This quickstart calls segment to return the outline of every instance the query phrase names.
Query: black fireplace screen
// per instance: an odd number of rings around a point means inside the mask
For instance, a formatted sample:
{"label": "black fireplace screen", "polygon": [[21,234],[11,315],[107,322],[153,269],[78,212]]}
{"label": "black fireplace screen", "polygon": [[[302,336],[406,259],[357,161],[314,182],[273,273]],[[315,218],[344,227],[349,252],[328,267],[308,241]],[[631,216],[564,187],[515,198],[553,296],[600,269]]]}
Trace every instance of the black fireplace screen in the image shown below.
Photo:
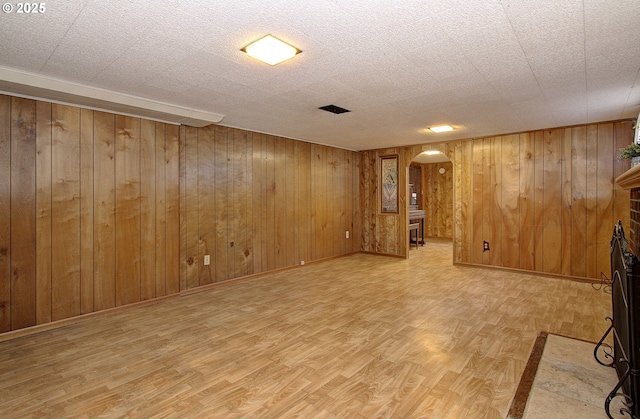
{"label": "black fireplace screen", "polygon": [[[639,394],[640,384],[638,372],[638,364],[640,360],[638,332],[637,328],[640,324],[640,314],[638,305],[640,296],[640,264],[637,257],[627,250],[628,245],[621,222],[619,220],[614,227],[611,243],[612,301],[612,318],[607,318],[611,323],[601,340],[597,344],[594,352],[597,361],[601,364],[615,368],[618,376],[618,382],[605,401],[605,409],[608,417],[613,419],[610,413],[610,403],[615,397],[623,397],[623,407],[620,412],[635,418],[640,418]],[[613,348],[606,342],[612,339]],[[604,360],[600,359],[603,353]]]}

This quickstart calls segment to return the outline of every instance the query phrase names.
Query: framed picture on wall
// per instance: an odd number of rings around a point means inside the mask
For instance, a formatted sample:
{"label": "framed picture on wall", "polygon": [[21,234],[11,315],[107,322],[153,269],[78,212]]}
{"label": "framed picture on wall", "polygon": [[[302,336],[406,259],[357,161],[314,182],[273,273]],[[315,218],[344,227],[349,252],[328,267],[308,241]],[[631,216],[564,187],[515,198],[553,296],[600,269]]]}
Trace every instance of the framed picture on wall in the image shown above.
{"label": "framed picture on wall", "polygon": [[381,202],[381,213],[398,213],[398,155],[392,155],[390,156],[380,156],[380,180]]}

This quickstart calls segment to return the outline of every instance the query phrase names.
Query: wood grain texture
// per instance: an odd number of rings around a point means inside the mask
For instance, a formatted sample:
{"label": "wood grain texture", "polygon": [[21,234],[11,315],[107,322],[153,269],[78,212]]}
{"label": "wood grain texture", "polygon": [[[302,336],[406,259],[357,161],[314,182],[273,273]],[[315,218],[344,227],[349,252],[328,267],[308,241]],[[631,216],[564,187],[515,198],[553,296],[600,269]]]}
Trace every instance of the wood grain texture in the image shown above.
{"label": "wood grain texture", "polygon": [[535,270],[535,234],[536,228],[535,205],[535,150],[534,135],[527,133],[519,134],[520,166],[519,189],[520,226],[519,243],[519,251],[520,249],[519,265],[520,269],[531,270]]}
{"label": "wood grain texture", "polygon": [[[207,284],[202,259],[206,252],[215,252],[215,281],[219,282],[297,265],[302,261],[307,262],[352,253],[344,232],[353,225],[353,213],[345,211],[352,203],[353,198],[348,192],[358,180],[359,171],[354,169],[355,153],[347,150],[334,151],[327,147],[226,127],[217,126],[209,128],[184,129],[184,169],[180,175],[184,201],[182,220],[183,240],[193,246],[196,227],[200,278],[199,282],[183,281],[184,290]],[[215,246],[210,246],[211,236],[215,238]],[[197,153],[190,154],[190,149],[198,149]]]}
{"label": "wood grain texture", "polygon": [[198,190],[198,130],[193,127],[186,127],[183,131],[185,134],[184,140],[185,168],[185,194],[184,215],[183,222],[185,223],[186,233],[182,237],[186,251],[185,258],[182,262],[186,264],[186,277],[184,283],[184,289],[193,288],[199,286],[199,272],[202,261],[199,256],[199,242],[200,234],[198,212],[199,199]]}
{"label": "wood grain texture", "polygon": [[542,267],[543,272],[554,273],[561,273],[562,253],[562,189],[562,129],[544,130],[543,166],[542,207],[539,211],[543,214],[541,218],[542,239],[541,245]]}
{"label": "wood grain texture", "polygon": [[571,128],[562,129],[561,172],[561,241],[560,246],[562,250],[561,257],[561,274],[566,275],[571,275],[572,247],[572,218],[571,214],[573,181],[572,176],[573,172],[572,167],[572,135]]}
{"label": "wood grain texture", "polygon": [[[229,149],[228,130],[222,127],[215,127],[215,152],[214,157],[215,179],[215,231],[216,242],[215,249],[215,274],[216,282],[222,281],[230,279],[229,272],[230,249],[229,226],[226,221],[229,216],[229,190],[228,157]],[[186,219],[193,214],[185,214]]]}
{"label": "wood grain texture", "polygon": [[[560,128],[437,144],[429,144],[428,148],[441,148],[453,161],[453,189],[455,198],[452,211],[455,215],[454,254],[456,262],[500,266],[573,277],[598,279],[608,268],[608,245],[612,223],[620,217],[624,227],[629,225],[628,192],[614,184],[613,180],[627,169],[626,162],[617,161],[615,148],[631,141],[630,121],[622,121]],[[362,151],[363,162],[360,183],[362,206],[362,249],[367,252],[405,256],[409,248],[402,238],[407,226],[394,225],[401,217],[389,220],[379,214],[376,187],[378,157],[397,153],[406,166],[426,145]],[[489,242],[491,250],[483,252],[483,241]],[[398,244],[397,250],[388,245],[390,241]],[[408,188],[408,184],[401,184],[399,189]]]}
{"label": "wood grain texture", "polygon": [[484,170],[486,166],[484,158],[484,147],[483,142],[478,140],[473,142],[473,146],[472,150],[473,156],[471,160],[473,164],[472,173],[473,195],[473,208],[474,212],[472,229],[473,235],[471,257],[472,255],[471,263],[479,264],[483,263],[483,211],[484,205],[482,205],[484,193]]}
{"label": "wood grain texture", "polygon": [[490,139],[485,139],[485,146],[490,147],[484,151],[489,153],[489,167],[490,171],[489,184],[485,184],[492,197],[489,203],[490,211],[486,218],[490,223],[483,225],[483,233],[490,243],[491,250],[485,253],[489,255],[488,264],[495,266],[503,266],[502,230],[503,224],[503,219],[509,215],[508,210],[505,212],[505,206],[503,202],[503,193],[502,170],[503,165],[502,154],[503,137],[494,137]]}
{"label": "wood grain texture", "polygon": [[11,97],[0,94],[0,333],[11,330],[11,124],[12,115],[11,112]]}
{"label": "wood grain texture", "polygon": [[231,270],[231,276],[235,278],[249,275],[252,271],[250,268],[251,257],[249,242],[248,219],[250,216],[247,206],[248,184],[248,178],[247,174],[249,171],[247,156],[248,143],[251,139],[245,130],[233,129],[233,143],[231,150],[231,160],[232,166],[230,167],[232,195],[232,209],[230,222],[234,246],[230,249],[232,254],[233,266]]}
{"label": "wood grain texture", "polygon": [[596,240],[598,227],[597,212],[598,196],[597,192],[598,182],[598,129],[597,125],[588,125],[586,128],[586,154],[587,158],[586,167],[586,197],[585,204],[587,220],[585,234],[587,238],[586,257],[587,264],[586,269],[586,276],[592,278],[597,278],[599,274],[597,267],[597,250],[598,244]]}
{"label": "wood grain texture", "polygon": [[94,112],[94,119],[94,271],[94,310],[98,311],[115,307],[115,280],[116,264],[115,257],[116,253],[115,226],[115,115],[101,112]]}
{"label": "wood grain texture", "polygon": [[619,159],[619,149],[629,144],[629,137],[630,133],[634,132],[634,125],[632,121],[619,121],[613,123],[614,132],[613,145],[614,150],[613,157],[614,169],[613,214],[614,223],[618,220],[625,220],[630,211],[630,192],[615,182],[617,178],[630,169],[630,159]]}
{"label": "wood grain texture", "polygon": [[[216,248],[215,219],[213,215],[215,211],[215,176],[213,158],[198,158],[197,170],[197,199],[198,251],[197,261],[198,267],[198,285],[204,285],[215,282]],[[215,131],[213,125],[197,131],[197,156],[213,156],[215,152]],[[208,254],[212,264],[204,266],[204,258]],[[189,189],[195,186],[189,184]],[[190,142],[188,146],[194,146]]]}
{"label": "wood grain texture", "polygon": [[156,297],[167,296],[167,239],[167,220],[166,165],[166,128],[165,124],[159,123],[155,123],[155,146],[154,150],[156,171],[155,174],[155,200],[153,208],[155,212],[155,224],[154,228],[155,240],[154,292]]}
{"label": "wood grain texture", "polygon": [[597,202],[596,211],[597,227],[596,231],[597,255],[596,275],[611,273],[610,259],[611,251],[609,245],[609,241],[614,223],[613,215],[614,183],[614,142],[613,123],[602,123],[598,125],[598,153],[597,176]]}
{"label": "wood grain texture", "polygon": [[127,117],[116,117],[112,114],[41,101],[0,96],[0,122],[5,123],[0,132],[0,181],[0,214],[6,216],[0,224],[0,316],[0,330],[7,331],[44,324],[164,295],[179,292],[179,162],[178,127]]}
{"label": "wood grain texture", "polygon": [[571,207],[571,272],[577,276],[587,276],[586,272],[587,242],[586,230],[587,226],[587,209],[586,205],[587,193],[587,144],[584,140],[586,137],[586,127],[574,127],[571,129],[572,145],[571,163],[572,175],[572,187],[571,192],[572,196]]}
{"label": "wood grain texture", "polygon": [[165,159],[166,218],[166,295],[177,294],[180,290],[180,225],[181,221],[180,214],[180,160],[179,127],[175,125],[166,125],[165,148],[166,146]]}
{"label": "wood grain texture", "polygon": [[505,418],[539,330],[591,341],[598,339],[608,325],[603,319],[610,311],[610,294],[595,292],[589,284],[551,279],[535,275],[452,265],[452,242],[439,240],[413,251],[410,260],[358,254],[267,275],[256,281],[242,281],[153,305],[109,314],[43,333],[0,343],[0,409],[5,417],[171,417],[280,418],[298,417]]}
{"label": "wood grain texture", "polygon": [[267,270],[267,254],[266,237],[267,233],[266,214],[264,204],[266,201],[267,182],[266,175],[266,138],[265,134],[252,133],[252,186],[253,228],[253,272],[262,272]]}
{"label": "wood grain texture", "polygon": [[[51,104],[46,102],[36,102],[36,109],[36,221],[36,324],[42,324],[51,322],[52,304],[51,284],[52,278],[52,141]],[[10,220],[9,215],[6,220]]]}
{"label": "wood grain texture", "polygon": [[501,257],[502,259],[501,266],[516,268],[520,268],[520,205],[520,144],[518,135],[502,136],[502,156],[501,173],[502,191],[501,244]]}
{"label": "wood grain texture", "polygon": [[[80,284],[81,314],[94,312],[94,185],[95,181],[94,176],[94,112],[87,109],[80,109],[80,116]],[[38,102],[39,105],[44,102]]]}
{"label": "wood grain texture", "polygon": [[10,217],[11,221],[11,329],[17,329],[36,325],[36,308],[35,304],[36,286],[36,269],[34,264],[36,249],[35,241],[36,237],[35,231],[36,227],[35,196],[36,175],[34,162],[36,157],[36,112],[35,101],[14,97],[11,101],[11,160],[10,197],[11,213]]}
{"label": "wood grain texture", "polygon": [[155,210],[156,200],[156,127],[154,121],[146,120],[140,120],[140,195],[139,199],[140,213],[140,300],[148,300],[156,297],[156,214]]}
{"label": "wood grain texture", "polygon": [[140,205],[140,119],[116,115],[115,168],[115,197],[116,253],[116,307],[140,301],[141,289],[141,246]]}
{"label": "wood grain texture", "polygon": [[80,271],[81,252],[80,239],[80,109],[72,106],[52,104],[52,266],[51,299],[56,303],[52,305],[52,320],[66,319],[81,314]]}

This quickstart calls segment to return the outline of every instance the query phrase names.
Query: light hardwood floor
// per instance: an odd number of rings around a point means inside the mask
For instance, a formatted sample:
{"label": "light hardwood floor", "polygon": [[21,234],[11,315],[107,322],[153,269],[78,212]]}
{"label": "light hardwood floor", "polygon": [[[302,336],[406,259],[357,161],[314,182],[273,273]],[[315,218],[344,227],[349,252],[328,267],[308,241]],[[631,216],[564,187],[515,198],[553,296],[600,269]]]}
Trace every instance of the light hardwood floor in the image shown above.
{"label": "light hardwood floor", "polygon": [[0,343],[0,417],[124,417],[289,418],[350,417],[505,418],[537,333],[544,331],[595,342],[605,330],[611,297],[586,283],[493,270],[451,265],[451,241],[429,241],[426,246],[411,251],[409,260],[358,254],[231,284],[156,304],[101,316],[56,329]]}

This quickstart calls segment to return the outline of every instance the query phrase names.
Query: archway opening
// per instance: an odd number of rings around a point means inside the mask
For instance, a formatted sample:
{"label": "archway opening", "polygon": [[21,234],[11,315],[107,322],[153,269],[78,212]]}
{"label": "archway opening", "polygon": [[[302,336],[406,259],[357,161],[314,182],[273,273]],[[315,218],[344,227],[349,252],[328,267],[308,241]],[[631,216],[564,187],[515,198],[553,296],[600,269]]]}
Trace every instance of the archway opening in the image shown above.
{"label": "archway opening", "polygon": [[424,248],[428,241],[448,242],[453,243],[454,230],[453,191],[453,164],[449,157],[436,148],[432,150],[426,150],[414,157],[408,166],[408,192],[407,201],[408,205],[409,253],[413,250]]}

